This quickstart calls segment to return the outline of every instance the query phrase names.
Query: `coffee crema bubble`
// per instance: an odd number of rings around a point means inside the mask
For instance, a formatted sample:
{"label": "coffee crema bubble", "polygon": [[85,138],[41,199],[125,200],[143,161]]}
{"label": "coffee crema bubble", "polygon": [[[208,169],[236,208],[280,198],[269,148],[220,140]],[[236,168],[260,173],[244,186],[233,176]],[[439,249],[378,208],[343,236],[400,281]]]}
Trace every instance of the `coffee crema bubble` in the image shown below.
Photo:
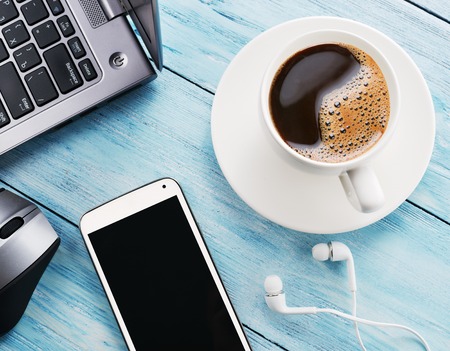
{"label": "coffee crema bubble", "polygon": [[314,46],[298,52],[289,58],[280,68],[272,83],[269,98],[269,104],[274,125],[285,142],[300,154],[313,160],[332,163],[348,161],[362,155],[378,142],[386,129],[389,120],[390,110],[389,92],[386,81],[381,70],[374,60],[365,52],[351,45],[340,43],[331,43]]}

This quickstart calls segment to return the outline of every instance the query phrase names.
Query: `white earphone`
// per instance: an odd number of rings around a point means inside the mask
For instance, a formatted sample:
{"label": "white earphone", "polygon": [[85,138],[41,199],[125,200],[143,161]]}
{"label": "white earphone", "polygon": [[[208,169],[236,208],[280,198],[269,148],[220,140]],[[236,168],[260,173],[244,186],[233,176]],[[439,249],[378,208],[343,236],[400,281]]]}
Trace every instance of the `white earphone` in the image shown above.
{"label": "white earphone", "polygon": [[349,248],[344,244],[340,242],[330,242],[326,244],[322,243],[318,244],[314,246],[312,250],[312,254],[313,258],[319,261],[325,261],[329,259],[332,261],[347,261],[347,270],[349,282],[350,291],[354,292],[357,290],[356,285],[356,281],[354,263],[353,257]]}
{"label": "white earphone", "polygon": [[402,329],[412,333],[419,339],[427,351],[430,351],[428,344],[422,336],[411,328],[402,325],[389,323],[378,322],[356,317],[356,281],[353,257],[350,250],[345,244],[338,242],[329,242],[328,244],[322,243],[315,245],[312,250],[312,254],[315,259],[319,261],[325,261],[329,259],[332,261],[346,261],[350,290],[353,297],[353,302],[352,315],[333,309],[328,308],[308,307],[287,307],[285,294],[283,290],[283,284],[281,278],[276,275],[269,275],[264,282],[264,287],[266,292],[265,297],[266,303],[271,310],[283,314],[306,314],[331,313],[354,322],[355,331],[362,350],[366,350],[361,338],[359,334],[358,323],[366,324],[379,327],[393,327]]}

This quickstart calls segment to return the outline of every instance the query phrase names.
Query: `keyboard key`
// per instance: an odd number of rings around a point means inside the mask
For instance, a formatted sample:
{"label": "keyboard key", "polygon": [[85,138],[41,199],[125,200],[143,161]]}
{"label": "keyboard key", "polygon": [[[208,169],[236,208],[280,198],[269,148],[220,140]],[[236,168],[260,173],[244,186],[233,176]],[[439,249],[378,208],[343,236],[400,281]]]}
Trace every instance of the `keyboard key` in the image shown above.
{"label": "keyboard key", "polygon": [[69,16],[63,16],[57,19],[57,23],[64,37],[68,37],[75,33],[75,30],[68,17]]}
{"label": "keyboard key", "polygon": [[52,14],[56,16],[64,12],[64,9],[60,1],[58,0],[47,0],[47,3],[51,10]]}
{"label": "keyboard key", "polygon": [[50,20],[40,25],[36,26],[32,31],[33,35],[35,38],[40,48],[44,48],[60,40],[60,36],[53,22]]}
{"label": "keyboard key", "polygon": [[63,94],[67,93],[75,89],[83,84],[81,77],[78,71],[76,66],[71,58],[67,49],[63,44],[58,44],[58,45],[44,52],[44,57],[53,76],[60,90]]}
{"label": "keyboard key", "polygon": [[24,25],[23,21],[19,20],[19,21],[15,22],[8,26],[3,29],[2,32],[7,43],[10,48],[14,48],[29,40],[30,37],[27,30]]}
{"label": "keyboard key", "polygon": [[0,62],[4,61],[5,60],[9,57],[9,54],[2,40],[0,38]]}
{"label": "keyboard key", "polygon": [[41,0],[31,0],[31,1],[27,3],[21,7],[21,10],[26,20],[29,25],[32,25],[48,17],[49,15],[45,7],[45,6]]}
{"label": "keyboard key", "polygon": [[3,105],[0,100],[0,128],[5,126],[5,125],[9,124],[10,120],[5,109]]}
{"label": "keyboard key", "polygon": [[55,99],[58,97],[58,94],[45,67],[41,67],[25,76],[25,80],[37,105],[42,106]]}
{"label": "keyboard key", "polygon": [[86,55],[86,51],[85,51],[81,42],[79,38],[78,37],[74,37],[68,41],[68,45],[72,53],[76,59],[78,59]]}
{"label": "keyboard key", "polygon": [[41,58],[38,53],[34,45],[35,44],[30,43],[23,47],[13,53],[13,55],[20,70],[24,72],[36,66],[42,62]]}
{"label": "keyboard key", "polygon": [[17,119],[34,110],[34,107],[13,64],[12,61],[0,66],[0,91],[13,118]]}
{"label": "keyboard key", "polygon": [[85,59],[79,63],[79,67],[86,81],[90,81],[98,77],[94,67],[89,59]]}
{"label": "keyboard key", "polygon": [[18,16],[18,12],[14,4],[13,0],[0,0],[0,25],[2,25],[10,21]]}

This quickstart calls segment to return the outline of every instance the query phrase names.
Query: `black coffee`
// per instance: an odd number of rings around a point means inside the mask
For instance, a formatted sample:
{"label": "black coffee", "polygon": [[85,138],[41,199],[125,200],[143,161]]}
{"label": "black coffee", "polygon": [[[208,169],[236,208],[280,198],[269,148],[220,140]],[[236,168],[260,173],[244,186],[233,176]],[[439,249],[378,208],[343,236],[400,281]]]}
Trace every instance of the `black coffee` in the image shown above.
{"label": "black coffee", "polygon": [[323,44],[300,51],[288,59],[277,73],[271,87],[269,102],[272,117],[277,130],[284,141],[299,153],[314,160],[326,162],[342,162],[355,158],[368,150],[380,139],[386,128],[389,119],[390,107],[388,88],[381,70],[372,58],[362,50],[347,44]]}

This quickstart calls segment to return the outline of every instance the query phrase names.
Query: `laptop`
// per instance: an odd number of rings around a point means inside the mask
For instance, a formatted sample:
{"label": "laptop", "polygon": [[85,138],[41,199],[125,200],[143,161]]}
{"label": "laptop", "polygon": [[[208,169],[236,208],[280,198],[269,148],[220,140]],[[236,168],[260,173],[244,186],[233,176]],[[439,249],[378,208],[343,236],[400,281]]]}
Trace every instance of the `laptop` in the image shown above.
{"label": "laptop", "polygon": [[151,81],[157,77],[157,70],[161,71],[163,66],[159,13],[157,0],[0,0],[0,155],[26,141],[135,86]]}

